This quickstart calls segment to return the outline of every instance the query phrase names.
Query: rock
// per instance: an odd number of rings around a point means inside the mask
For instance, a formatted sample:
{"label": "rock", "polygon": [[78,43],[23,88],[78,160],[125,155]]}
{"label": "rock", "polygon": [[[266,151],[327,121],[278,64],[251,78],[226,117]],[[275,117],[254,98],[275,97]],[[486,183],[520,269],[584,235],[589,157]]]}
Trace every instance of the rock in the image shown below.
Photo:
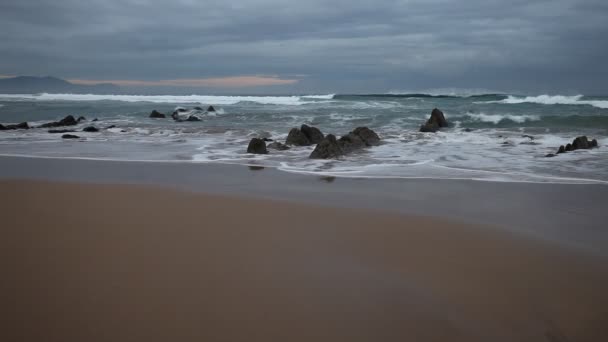
{"label": "rock", "polygon": [[261,138],[266,142],[270,142],[274,141],[274,140],[270,138],[264,137],[265,138]]}
{"label": "rock", "polygon": [[340,147],[344,153],[349,153],[362,148],[366,146],[365,142],[357,135],[352,132],[346,135],[341,137],[338,141]]}
{"label": "rock", "polygon": [[557,155],[555,154],[550,153],[546,155],[544,156],[546,157],[554,157]]}
{"label": "rock", "polygon": [[290,149],[290,147],[282,143],[278,142],[273,142],[268,145],[267,144],[267,148],[281,151]]}
{"label": "rock", "polygon": [[216,111],[214,107],[211,105],[207,108],[208,113],[209,112],[214,112]]}
{"label": "rock", "polygon": [[307,146],[311,144],[310,140],[308,138],[300,129],[296,128],[292,128],[290,131],[286,140],[286,144],[288,145],[303,146]]}
{"label": "rock", "polygon": [[573,151],[572,145],[569,143],[568,143],[565,148],[565,150],[566,152],[571,151]]}
{"label": "rock", "polygon": [[44,128],[48,128],[66,126],[72,126],[78,124],[78,121],[71,115],[67,115],[64,119],[60,120],[61,121],[47,123],[40,126],[40,127]]}
{"label": "rock", "polygon": [[420,127],[420,132],[434,132],[438,131],[441,127],[448,127],[448,123],[444,116],[443,112],[436,108],[432,112],[430,117],[425,124]]}
{"label": "rock", "polygon": [[313,127],[303,124],[300,128],[301,132],[307,137],[311,145],[312,144],[318,144],[324,138],[324,134],[317,128]]}
{"label": "rock", "polygon": [[309,158],[314,159],[326,159],[335,158],[343,155],[345,153],[340,146],[334,135],[328,133],[321,142],[317,144],[315,148],[310,155]]}
{"label": "rock", "polygon": [[30,127],[28,123],[26,122],[21,122],[23,123],[15,124],[10,124],[5,126],[1,125],[0,126],[0,130],[10,130],[25,129],[29,129]]}
{"label": "rock", "polygon": [[367,146],[375,146],[379,144],[380,144],[380,139],[378,135],[372,130],[366,127],[357,127],[353,132],[354,134],[358,136],[364,141]]}
{"label": "rock", "polygon": [[196,116],[192,115],[188,117],[185,121],[190,121],[188,122],[197,121],[201,121],[201,119]]}
{"label": "rock", "polygon": [[264,140],[257,138],[252,138],[249,143],[247,150],[247,153],[258,154],[268,154],[268,152],[265,141]]}
{"label": "rock", "polygon": [[589,145],[591,149],[592,148],[598,147],[598,143],[596,139],[593,139],[590,143]]}
{"label": "rock", "polygon": [[465,128],[464,131],[467,132],[471,132],[474,131],[470,128]]}
{"label": "rock", "polygon": [[115,125],[111,125],[105,128],[108,129],[116,128],[116,126]]}
{"label": "rock", "polygon": [[65,129],[50,129],[52,130],[48,130],[48,133],[54,134],[63,133],[68,133],[75,132],[75,130]]}
{"label": "rock", "polygon": [[149,117],[152,118],[166,118],[166,115],[155,110],[154,110],[150,113]]}
{"label": "rock", "polygon": [[587,149],[589,148],[589,144],[588,139],[586,136],[582,136],[575,138],[573,141],[572,146],[574,150],[581,149]]}
{"label": "rock", "polygon": [[86,132],[98,132],[99,130],[99,129],[93,126],[90,126],[86,127],[81,131]]}
{"label": "rock", "polygon": [[65,139],[79,139],[80,137],[76,135],[66,134],[62,135],[62,138]]}
{"label": "rock", "polygon": [[86,118],[84,116],[80,116],[79,118],[78,116],[77,122],[86,121]]}
{"label": "rock", "polygon": [[198,106],[194,107],[194,109],[198,111],[203,111],[203,108]]}
{"label": "rock", "polygon": [[558,154],[565,153],[566,151],[565,147],[563,146],[565,145],[561,145],[558,150],[557,153]]}
{"label": "rock", "polygon": [[95,118],[91,121],[93,122],[97,122],[98,120],[98,118]]}

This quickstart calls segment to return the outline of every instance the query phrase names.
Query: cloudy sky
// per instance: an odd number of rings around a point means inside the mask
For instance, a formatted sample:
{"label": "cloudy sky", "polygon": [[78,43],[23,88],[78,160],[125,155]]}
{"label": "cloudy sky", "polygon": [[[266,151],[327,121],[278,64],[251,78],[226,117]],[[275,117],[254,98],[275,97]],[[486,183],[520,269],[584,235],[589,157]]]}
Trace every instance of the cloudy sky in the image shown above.
{"label": "cloudy sky", "polygon": [[199,88],[212,92],[297,93],[416,91],[432,89],[478,89],[540,93],[608,93],[608,0],[574,0],[520,1],[476,0],[460,1],[438,0],[380,0],[374,1],[260,0],[218,1],[177,0],[169,1],[141,0],[0,0],[0,75],[52,75],[82,83],[110,81],[130,87]]}

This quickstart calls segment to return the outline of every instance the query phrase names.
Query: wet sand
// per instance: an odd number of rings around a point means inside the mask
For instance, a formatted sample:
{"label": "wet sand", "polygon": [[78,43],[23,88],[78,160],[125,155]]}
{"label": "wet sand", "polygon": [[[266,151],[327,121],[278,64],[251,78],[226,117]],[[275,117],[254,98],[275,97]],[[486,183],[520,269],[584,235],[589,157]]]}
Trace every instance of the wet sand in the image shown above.
{"label": "wet sand", "polygon": [[0,226],[0,311],[3,327],[0,332],[1,341],[552,341],[608,341],[608,263],[604,257],[494,227],[366,209],[332,208],[303,203],[186,192],[144,185],[103,185],[53,182],[1,180]]}

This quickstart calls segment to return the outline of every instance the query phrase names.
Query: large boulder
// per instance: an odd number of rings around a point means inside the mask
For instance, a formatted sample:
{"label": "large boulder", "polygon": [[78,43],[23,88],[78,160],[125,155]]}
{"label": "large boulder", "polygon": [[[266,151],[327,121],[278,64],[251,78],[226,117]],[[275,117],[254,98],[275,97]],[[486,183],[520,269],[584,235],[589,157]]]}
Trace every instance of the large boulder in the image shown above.
{"label": "large boulder", "polygon": [[321,142],[317,144],[315,148],[310,155],[309,158],[314,159],[325,159],[336,158],[345,154],[335,136],[331,134],[327,134]]}
{"label": "large boulder", "polygon": [[358,136],[364,141],[367,146],[375,146],[380,144],[380,139],[378,135],[372,130],[366,127],[357,127],[352,133]]}
{"label": "large boulder", "polygon": [[311,144],[318,144],[324,138],[324,134],[317,128],[313,127],[303,124],[300,129],[303,134],[307,137]]}
{"label": "large boulder", "polygon": [[286,144],[288,145],[303,146],[307,146],[311,144],[310,140],[308,138],[300,129],[296,128],[292,128],[290,131],[286,140]]}
{"label": "large boulder", "polygon": [[363,140],[357,135],[351,132],[346,135],[341,137],[338,141],[340,147],[344,153],[349,153],[367,146]]}
{"label": "large boulder", "polygon": [[249,143],[247,150],[247,153],[258,154],[268,154],[268,152],[265,141],[262,139],[256,138],[252,138]]}
{"label": "large boulder", "polygon": [[152,118],[166,118],[166,115],[155,110],[154,110],[150,113],[149,117]]}
{"label": "large boulder", "polygon": [[448,127],[448,123],[444,116],[443,112],[436,108],[432,112],[430,117],[425,124],[420,127],[420,132],[435,132],[444,127]]}
{"label": "large boulder", "polygon": [[47,123],[40,126],[43,128],[49,128],[67,126],[71,126],[76,125],[79,123],[78,122],[72,115],[68,115],[63,119],[59,121]]}
{"label": "large boulder", "polygon": [[10,124],[5,126],[0,124],[0,130],[10,130],[25,129],[29,129],[30,127],[28,123],[26,122],[21,122],[23,123],[15,124]]}

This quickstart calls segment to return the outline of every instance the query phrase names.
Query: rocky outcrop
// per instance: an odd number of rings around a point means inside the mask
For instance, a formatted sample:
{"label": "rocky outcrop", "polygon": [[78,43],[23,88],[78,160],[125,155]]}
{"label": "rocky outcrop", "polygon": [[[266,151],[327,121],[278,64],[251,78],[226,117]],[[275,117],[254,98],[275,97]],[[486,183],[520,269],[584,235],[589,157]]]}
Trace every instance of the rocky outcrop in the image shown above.
{"label": "rocky outcrop", "polygon": [[292,128],[289,133],[286,142],[287,145],[304,146],[308,146],[313,144],[317,144],[323,140],[324,136],[322,132],[318,128],[309,126],[304,124],[299,128]]}
{"label": "rocky outcrop", "polygon": [[267,144],[267,148],[272,149],[279,150],[277,151],[282,151],[290,149],[290,147],[282,143],[278,142],[273,142],[268,145]]}
{"label": "rocky outcrop", "polygon": [[66,134],[62,135],[62,138],[65,139],[79,139],[80,137],[76,135],[69,134]]}
{"label": "rocky outcrop", "polygon": [[331,134],[329,134],[318,144],[308,158],[315,159],[325,159],[336,158],[344,155],[344,152],[338,143],[335,136]]}
{"label": "rocky outcrop", "polygon": [[250,141],[247,149],[247,153],[258,154],[267,154],[268,152],[265,141],[262,139],[256,138],[252,138]]}
{"label": "rocky outcrop", "polygon": [[81,117],[78,117],[77,121],[78,123],[82,121],[86,121],[86,118],[83,116],[79,116]]}
{"label": "rocky outcrop", "polygon": [[78,122],[72,115],[68,115],[63,119],[59,121],[47,123],[40,126],[40,127],[45,128],[49,128],[67,126],[71,126],[76,125],[79,123]]}
{"label": "rocky outcrop", "polygon": [[580,136],[573,140],[572,144],[562,145],[559,148],[556,154],[560,154],[581,149],[589,149],[594,148],[599,146],[596,139],[589,141],[586,136]]}
{"label": "rocky outcrop", "polygon": [[432,112],[430,117],[425,124],[420,127],[420,132],[437,132],[441,128],[448,127],[448,123],[444,116],[443,112],[436,108]]}
{"label": "rocky outcrop", "polygon": [[88,126],[82,129],[83,132],[99,132],[99,129],[93,126]]}
{"label": "rocky outcrop", "polygon": [[374,131],[366,127],[359,127],[338,139],[333,135],[329,134],[319,143],[317,145],[309,157],[313,159],[326,159],[335,158],[361,149],[370,146],[374,146],[380,144],[380,138]]}
{"label": "rocky outcrop", "polygon": [[216,112],[215,108],[211,105],[207,108],[207,112]]}
{"label": "rocky outcrop", "polygon": [[23,122],[18,124],[1,125],[0,123],[0,130],[10,130],[25,129],[29,129],[30,127],[28,123],[27,122]]}
{"label": "rocky outcrop", "polygon": [[149,117],[152,118],[166,118],[166,115],[155,110],[154,110],[150,113]]}

